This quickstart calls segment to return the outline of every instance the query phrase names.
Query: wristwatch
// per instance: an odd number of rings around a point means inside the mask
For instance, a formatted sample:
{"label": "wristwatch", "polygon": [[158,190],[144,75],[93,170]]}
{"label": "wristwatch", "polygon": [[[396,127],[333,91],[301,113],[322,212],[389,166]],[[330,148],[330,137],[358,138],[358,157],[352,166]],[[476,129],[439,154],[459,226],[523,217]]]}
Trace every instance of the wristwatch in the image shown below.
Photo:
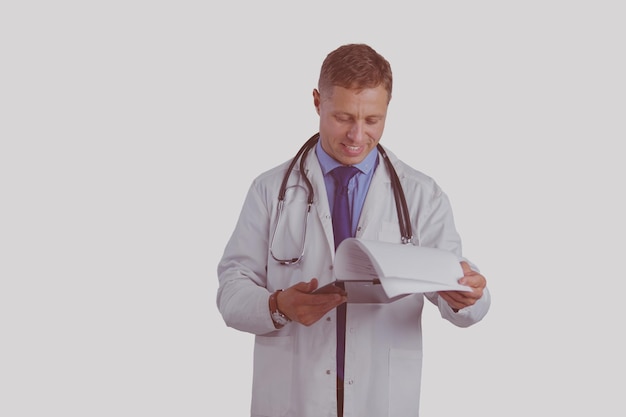
{"label": "wristwatch", "polygon": [[283,290],[278,290],[270,295],[269,302],[269,307],[272,319],[274,323],[276,328],[281,328],[285,325],[291,321],[291,320],[278,309],[277,299],[278,293]]}

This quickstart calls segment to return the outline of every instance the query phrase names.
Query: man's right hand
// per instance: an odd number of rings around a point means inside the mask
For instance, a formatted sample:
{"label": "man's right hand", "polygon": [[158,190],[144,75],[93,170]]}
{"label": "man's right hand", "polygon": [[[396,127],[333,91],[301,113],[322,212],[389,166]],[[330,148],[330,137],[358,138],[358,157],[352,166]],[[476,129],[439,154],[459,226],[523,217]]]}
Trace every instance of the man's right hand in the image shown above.
{"label": "man's right hand", "polygon": [[315,277],[308,282],[300,282],[278,293],[277,298],[278,309],[291,320],[309,326],[316,322],[321,318],[329,311],[341,304],[347,301],[347,293],[343,290],[337,287],[325,293],[313,294],[312,292],[318,288],[318,280]]}

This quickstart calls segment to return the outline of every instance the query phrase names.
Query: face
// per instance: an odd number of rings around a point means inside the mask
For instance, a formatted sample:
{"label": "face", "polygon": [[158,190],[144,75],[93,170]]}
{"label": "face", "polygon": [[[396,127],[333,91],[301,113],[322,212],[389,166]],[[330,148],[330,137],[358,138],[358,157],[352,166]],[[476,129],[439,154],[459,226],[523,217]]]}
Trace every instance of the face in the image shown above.
{"label": "face", "polygon": [[320,138],[322,148],[332,157],[343,165],[354,165],[360,163],[378,143],[383,133],[388,105],[388,93],[381,84],[379,87],[357,90],[334,86],[331,94],[320,95],[318,90],[313,90],[314,103],[320,118]]}

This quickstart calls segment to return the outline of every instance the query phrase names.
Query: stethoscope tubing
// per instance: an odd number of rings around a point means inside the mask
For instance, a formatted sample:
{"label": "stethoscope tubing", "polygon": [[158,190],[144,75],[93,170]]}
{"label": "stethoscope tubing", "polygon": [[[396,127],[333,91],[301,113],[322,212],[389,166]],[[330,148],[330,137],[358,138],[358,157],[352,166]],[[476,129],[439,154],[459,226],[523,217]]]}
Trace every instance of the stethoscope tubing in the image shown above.
{"label": "stethoscope tubing", "polygon": [[[314,200],[314,194],[313,187],[305,172],[304,162],[308,153],[316,144],[319,139],[319,133],[316,133],[310,137],[298,151],[289,164],[284,176],[279,190],[278,201],[278,208],[276,226],[272,235],[270,245],[270,252],[272,257],[278,262],[283,265],[292,265],[298,263],[304,255],[306,241],[306,230],[308,221],[308,217]],[[307,210],[304,222],[304,231],[301,246],[301,252],[297,257],[286,259],[278,258],[273,252],[273,245],[276,234],[281,218],[285,202],[285,198],[288,182],[294,167],[298,160],[301,174],[308,191]],[[381,155],[389,173],[396,206],[402,243],[407,244],[412,242],[412,232],[410,216],[406,199],[400,180],[392,163],[383,147],[377,143],[377,150]]]}

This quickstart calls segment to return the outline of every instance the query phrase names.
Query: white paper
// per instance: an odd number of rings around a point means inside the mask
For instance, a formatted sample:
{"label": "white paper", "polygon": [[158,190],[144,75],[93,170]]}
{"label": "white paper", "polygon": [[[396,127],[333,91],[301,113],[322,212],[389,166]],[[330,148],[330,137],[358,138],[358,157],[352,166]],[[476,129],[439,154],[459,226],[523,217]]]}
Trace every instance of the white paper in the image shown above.
{"label": "white paper", "polygon": [[341,243],[336,252],[334,268],[336,279],[342,281],[369,280],[379,279],[385,293],[390,299],[405,294],[452,290],[461,291],[471,291],[470,287],[461,285],[457,282],[463,275],[463,271],[457,256],[450,252],[440,249],[385,242],[364,240],[356,238],[348,238]]}

